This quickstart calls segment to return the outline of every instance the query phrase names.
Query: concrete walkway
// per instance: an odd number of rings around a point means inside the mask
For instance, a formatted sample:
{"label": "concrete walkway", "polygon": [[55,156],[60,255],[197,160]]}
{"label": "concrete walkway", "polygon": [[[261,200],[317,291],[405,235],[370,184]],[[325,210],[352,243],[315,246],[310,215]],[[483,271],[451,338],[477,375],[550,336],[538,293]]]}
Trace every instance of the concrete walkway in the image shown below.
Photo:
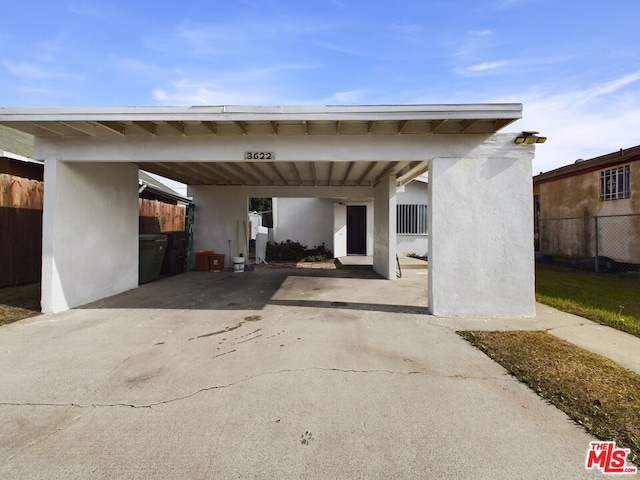
{"label": "concrete walkway", "polygon": [[37,317],[0,328],[0,478],[36,479],[150,478],[370,478],[479,479],[602,478],[597,472],[583,469],[590,436],[454,332],[463,328],[541,328],[569,332],[567,318],[544,310],[536,320],[447,319],[426,315],[426,270],[410,270],[397,282],[382,280],[369,270],[263,269],[244,273],[195,272],[162,280],[65,314]]}

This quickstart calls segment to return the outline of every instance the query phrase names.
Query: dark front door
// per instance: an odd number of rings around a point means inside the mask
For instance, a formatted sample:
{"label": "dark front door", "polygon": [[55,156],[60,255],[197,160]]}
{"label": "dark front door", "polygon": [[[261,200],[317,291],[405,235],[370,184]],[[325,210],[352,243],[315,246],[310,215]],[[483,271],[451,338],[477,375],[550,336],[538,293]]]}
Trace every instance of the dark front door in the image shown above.
{"label": "dark front door", "polygon": [[366,255],[366,206],[347,206],[347,255]]}

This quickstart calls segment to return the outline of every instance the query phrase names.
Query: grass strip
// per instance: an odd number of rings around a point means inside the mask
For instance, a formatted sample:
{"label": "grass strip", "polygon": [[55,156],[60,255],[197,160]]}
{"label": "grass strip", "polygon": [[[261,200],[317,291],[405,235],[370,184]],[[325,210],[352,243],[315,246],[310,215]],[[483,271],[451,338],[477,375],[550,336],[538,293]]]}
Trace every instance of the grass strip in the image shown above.
{"label": "grass strip", "polygon": [[630,461],[637,465],[640,458],[640,375],[630,371],[605,358],[564,341],[542,331],[514,331],[498,332],[460,331],[460,335],[506,369],[512,375],[527,385],[543,398],[561,410],[595,436],[603,440],[615,441],[618,446],[631,449]]}
{"label": "grass strip", "polygon": [[549,265],[537,265],[536,270],[536,301],[569,313],[577,315],[631,334],[640,337],[640,278],[628,276],[624,274],[611,274],[586,272],[564,267]]}
{"label": "grass strip", "polygon": [[11,286],[0,288],[0,325],[6,324],[34,316],[40,314],[40,283],[34,283],[34,284]]}

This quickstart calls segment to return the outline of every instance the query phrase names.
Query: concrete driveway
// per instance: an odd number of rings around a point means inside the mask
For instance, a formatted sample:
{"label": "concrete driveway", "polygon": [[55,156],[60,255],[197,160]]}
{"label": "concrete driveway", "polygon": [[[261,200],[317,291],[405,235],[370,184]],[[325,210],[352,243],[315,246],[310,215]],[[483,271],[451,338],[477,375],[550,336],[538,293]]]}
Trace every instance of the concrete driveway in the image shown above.
{"label": "concrete driveway", "polygon": [[397,283],[379,279],[371,271],[262,269],[238,274],[194,272],[148,284],[136,290],[63,314],[38,317],[0,328],[0,478],[194,478],[435,478],[485,479],[596,478],[597,473],[584,471],[584,462],[590,438],[564,415],[510,377],[504,370],[455,334],[455,321],[426,315],[426,271],[410,270]]}

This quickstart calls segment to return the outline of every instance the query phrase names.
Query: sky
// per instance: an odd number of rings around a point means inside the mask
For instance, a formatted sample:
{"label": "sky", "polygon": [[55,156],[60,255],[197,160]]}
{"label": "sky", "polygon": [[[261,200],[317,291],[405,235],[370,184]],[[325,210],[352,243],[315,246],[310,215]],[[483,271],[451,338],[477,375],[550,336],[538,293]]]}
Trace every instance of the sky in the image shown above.
{"label": "sky", "polygon": [[244,105],[435,104],[515,102],[524,104],[523,118],[503,131],[537,130],[549,141],[536,147],[533,174],[640,144],[640,41],[637,24],[640,13],[639,0],[400,0],[186,0],[180,1],[0,0],[0,107],[67,106]]}

